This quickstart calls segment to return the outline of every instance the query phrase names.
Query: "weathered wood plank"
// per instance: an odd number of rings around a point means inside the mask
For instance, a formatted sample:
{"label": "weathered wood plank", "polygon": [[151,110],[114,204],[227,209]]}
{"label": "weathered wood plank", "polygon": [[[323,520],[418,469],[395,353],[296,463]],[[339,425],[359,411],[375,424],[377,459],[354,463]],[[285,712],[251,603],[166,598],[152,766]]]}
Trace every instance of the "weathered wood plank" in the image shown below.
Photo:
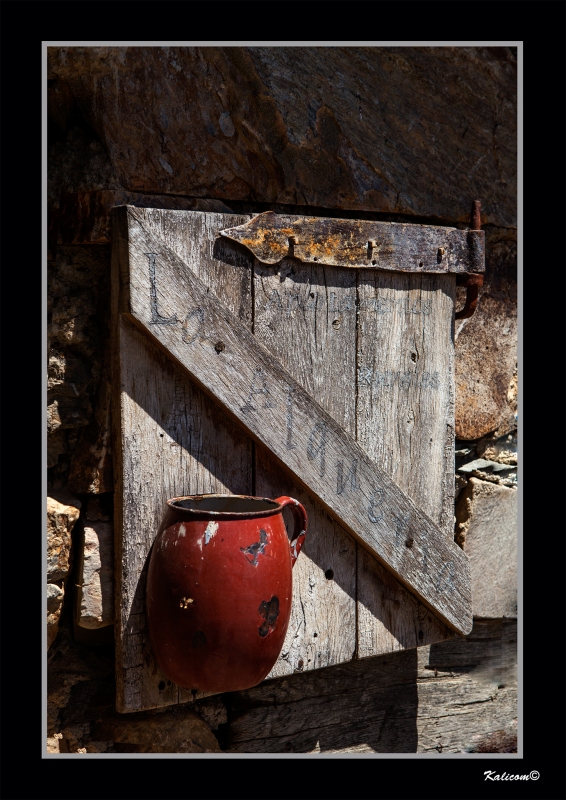
{"label": "weathered wood plank", "polygon": [[[116,516],[117,708],[121,712],[137,711],[192,700],[190,693],[171,684],[159,670],[149,645],[145,617],[145,583],[148,555],[168,497],[209,492],[250,493],[252,485],[252,443],[188,377],[145,335],[118,313],[119,272],[127,274],[127,232],[119,220],[114,232],[114,390],[115,425],[114,452],[117,481]],[[209,229],[213,218],[218,225],[218,215],[178,216],[139,210],[146,226],[160,235],[182,253],[196,271],[218,291],[223,284],[223,301],[249,326],[251,286],[250,273],[235,265],[224,264],[222,284],[213,255],[215,236]],[[122,289],[127,302],[128,283],[125,279]],[[237,246],[229,244],[226,249],[238,250]],[[196,241],[199,250],[190,250]],[[165,303],[161,310],[169,314]]]}
{"label": "weathered wood plank", "polygon": [[418,650],[418,662],[419,704],[417,720],[418,740],[418,752],[457,752],[480,753],[517,751],[517,620],[498,619],[486,620],[474,619],[474,630],[466,639],[451,643],[442,643]]}
{"label": "weathered wood plank", "polygon": [[454,534],[454,388],[453,322],[456,285],[454,276],[379,274],[363,270],[359,272],[358,384],[357,425],[359,443],[371,458],[382,467],[437,524],[451,539]]}
{"label": "weathered wood plank", "polygon": [[[225,215],[214,213],[189,214],[181,212],[147,208],[139,209],[139,213],[151,231],[166,243],[204,282],[211,291],[222,296],[225,303],[241,322],[251,329],[253,312],[251,300],[252,284],[250,274],[252,257],[232,242],[217,240],[218,225],[224,220],[230,223],[247,221],[250,217],[245,215]],[[251,461],[246,468],[249,479],[244,490],[230,490],[236,494],[240,493],[249,494],[253,489],[253,443],[245,440],[246,458]],[[224,442],[221,428],[207,434],[213,436],[215,447],[222,449],[226,444],[230,447],[234,442]],[[188,690],[179,687],[179,703],[190,701],[192,697]],[[214,403],[207,397],[202,396],[208,415],[213,414]],[[215,472],[215,460],[212,454],[214,447],[209,449],[210,455],[208,470]],[[199,468],[194,463],[189,466],[189,476],[194,470],[198,478]],[[198,418],[195,418],[195,432],[199,429]],[[190,381],[188,391],[192,391],[193,385]],[[197,490],[190,493],[202,493]]]}
{"label": "weathered wood plank", "polygon": [[[317,398],[321,406],[351,434],[355,435],[356,329],[355,314],[350,314],[336,327],[328,310],[329,303],[350,304],[354,308],[356,284],[355,273],[332,267],[306,266],[292,259],[283,261],[279,268],[257,264],[254,270],[254,335],[309,394]],[[281,656],[268,677],[312,670],[351,660],[356,650],[356,542],[326,512],[311,494],[294,482],[288,472],[275,464],[266,450],[257,446],[256,489],[258,494],[273,497],[290,493],[305,506],[309,520],[307,540],[293,571],[293,602],[288,632]]]}
{"label": "weathered wood plank", "polygon": [[512,752],[517,750],[517,657],[516,620],[477,620],[469,637],[336,666],[307,675],[279,678],[244,692],[237,692],[224,696],[230,721],[227,752],[236,753],[361,753],[428,752],[432,753],[493,752]]}
{"label": "weathered wood plank", "polygon": [[[292,378],[217,299],[210,296],[207,289],[175,254],[148,231],[134,208],[127,211],[129,223],[130,313],[135,320],[212,395],[233,418],[241,423],[252,436],[266,446],[306,486],[316,495],[331,514],[449,626],[463,634],[471,629],[469,563],[460,548],[445,537],[435,525]],[[148,253],[159,259],[164,277],[158,289]],[[166,298],[170,308],[176,302],[178,310],[168,317],[159,311],[158,298]],[[341,492],[340,471],[343,476],[351,473],[350,489]],[[297,447],[288,449],[290,423]],[[292,391],[291,415],[288,406],[290,387]]]}
{"label": "weathered wood plank", "polygon": [[[446,402],[427,403],[421,398],[422,369],[404,381],[405,402],[413,401],[413,418],[408,434],[412,446],[397,442],[400,436],[395,392],[372,387],[361,405],[356,390],[356,361],[364,365],[358,367],[365,388],[372,376],[390,376],[411,330],[430,313],[438,316],[426,331],[442,329],[442,357],[431,355],[427,367],[435,366],[448,375],[452,374],[451,349],[452,303],[437,301],[434,285],[421,292],[422,276],[361,272],[358,288],[355,273],[332,267],[306,266],[290,258],[277,268],[261,265],[255,268],[255,293],[254,334],[339,424],[353,436],[362,434],[364,448],[379,464],[384,442],[402,449],[407,466],[397,483],[407,489],[417,485],[428,502],[426,510],[433,519],[446,505],[453,512],[453,411],[449,400],[450,380],[438,386],[438,370],[431,373],[437,396],[443,389]],[[363,548],[356,556],[356,544],[299,486],[289,489],[289,472],[278,469],[267,456],[256,466],[256,492],[274,497],[291,490],[309,512],[309,542],[295,568],[295,594],[289,629],[282,656],[268,677],[349,661],[355,649],[360,657],[436,642],[456,635],[412,595]],[[452,434],[435,454],[440,464],[431,464],[430,421],[442,438],[447,428]],[[387,327],[387,352],[372,345],[381,324]],[[444,491],[441,463],[448,452],[449,483]],[[435,282],[447,282],[448,295],[455,278],[448,276],[424,276]],[[353,601],[358,598],[357,643],[355,627],[348,624],[355,619]],[[418,344],[424,336],[422,323]]]}
{"label": "weathered wood plank", "polygon": [[415,272],[460,273],[465,272],[484,273],[484,233],[480,231],[463,231],[453,228],[387,222],[281,215],[268,211],[258,215],[245,224],[220,231],[222,235],[239,242],[250,250],[262,264],[276,264],[289,254],[304,262],[346,267]]}
{"label": "weathered wood plank", "polygon": [[364,658],[394,651],[419,647],[435,642],[457,638],[457,634],[447,626],[409,591],[363,547],[359,547],[357,563],[357,604],[358,658]]}
{"label": "weathered wood plank", "polygon": [[[452,540],[454,526],[454,441],[453,328],[455,275],[441,275],[388,273],[360,270],[358,274],[359,319],[358,332],[357,439],[363,449]],[[453,637],[453,633],[435,618],[390,577],[369,553],[362,552],[358,560],[358,608],[359,656],[363,657]]]}

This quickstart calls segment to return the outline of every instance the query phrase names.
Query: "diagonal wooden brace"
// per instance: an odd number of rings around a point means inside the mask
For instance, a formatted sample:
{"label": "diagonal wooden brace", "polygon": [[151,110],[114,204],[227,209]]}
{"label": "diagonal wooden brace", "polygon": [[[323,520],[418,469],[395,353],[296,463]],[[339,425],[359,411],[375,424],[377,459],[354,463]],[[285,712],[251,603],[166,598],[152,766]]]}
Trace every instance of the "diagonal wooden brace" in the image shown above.
{"label": "diagonal wooden brace", "polygon": [[[129,258],[121,260],[130,274],[121,276],[122,284],[129,284],[129,296],[121,309],[188,373],[190,377],[257,441],[266,447],[323,505],[336,520],[442,621],[463,636],[472,629],[470,564],[462,549],[443,533],[335,421],[308,394],[170,248],[163,241],[150,234],[133,207],[119,209],[126,217]],[[160,315],[159,302],[176,311],[173,315]],[[341,479],[344,474],[351,476],[345,485]],[[156,280],[156,264],[161,277]]]}

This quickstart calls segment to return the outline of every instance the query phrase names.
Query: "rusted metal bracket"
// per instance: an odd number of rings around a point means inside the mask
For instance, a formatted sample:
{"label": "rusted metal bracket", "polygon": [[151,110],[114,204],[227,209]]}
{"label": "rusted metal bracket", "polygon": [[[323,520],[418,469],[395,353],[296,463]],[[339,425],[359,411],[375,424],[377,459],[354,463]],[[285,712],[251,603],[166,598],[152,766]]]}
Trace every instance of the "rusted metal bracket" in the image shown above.
{"label": "rusted metal bracket", "polygon": [[367,269],[414,273],[457,273],[476,274],[484,272],[484,233],[479,230],[460,230],[455,228],[427,225],[359,220],[281,215],[268,211],[258,215],[245,224],[233,228],[222,230],[220,234],[245,246],[263,264],[277,264],[284,258],[293,257],[305,263]]}
{"label": "rusted metal bracket", "polygon": [[481,230],[480,201],[475,200],[472,207],[471,229],[466,231],[446,227],[357,220],[279,215],[270,211],[259,214],[245,224],[233,228],[222,230],[220,234],[245,246],[263,264],[276,264],[286,257],[296,258],[306,263],[413,273],[456,273],[458,286],[467,286],[465,307],[454,315],[456,320],[472,317],[477,305],[479,289],[483,284],[483,273],[485,269],[484,242],[485,233]]}
{"label": "rusted metal bracket", "polygon": [[[476,309],[478,300],[479,289],[483,284],[483,274],[461,274],[457,276],[457,285],[467,287],[466,299],[464,308],[455,313],[455,320],[472,317]],[[481,204],[479,200],[475,200],[472,205],[471,220],[472,230],[479,231],[481,227]]]}
{"label": "rusted metal bracket", "polygon": [[467,287],[466,299],[464,308],[455,313],[455,320],[472,317],[476,309],[478,300],[479,289],[483,284],[483,275],[459,275],[457,278],[457,285]]}

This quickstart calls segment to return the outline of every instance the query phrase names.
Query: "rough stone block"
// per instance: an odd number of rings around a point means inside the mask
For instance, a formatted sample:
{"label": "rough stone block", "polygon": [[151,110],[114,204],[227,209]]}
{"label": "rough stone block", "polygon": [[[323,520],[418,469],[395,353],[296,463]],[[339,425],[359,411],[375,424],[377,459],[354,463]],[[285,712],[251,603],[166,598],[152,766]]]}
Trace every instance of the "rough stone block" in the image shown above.
{"label": "rough stone block", "polygon": [[81,504],[78,500],[67,494],[61,494],[56,497],[47,497],[47,648],[49,648],[56,637],[64,598],[64,583],[70,571],[71,532],[79,516]]}
{"label": "rough stone block", "polygon": [[517,490],[485,481],[472,477],[459,497],[456,510],[457,526],[456,538],[463,547],[471,562],[472,592],[473,611],[474,617],[496,618],[517,617]]}
{"label": "rough stone block", "polygon": [[111,523],[107,521],[97,520],[89,522],[84,528],[78,573],[77,600],[78,625],[85,628],[99,628],[112,624],[114,620],[113,577],[113,531]]}
{"label": "rough stone block", "polygon": [[58,500],[54,497],[47,497],[47,576],[48,582],[52,583],[66,578],[68,574],[70,565],[71,533],[75,523],[79,517],[81,505],[80,500],[58,494]]}
{"label": "rough stone block", "polygon": [[64,596],[64,589],[62,580],[59,584],[47,583],[47,644],[48,650],[57,635],[58,629],[58,624],[62,609]]}
{"label": "rough stone block", "polygon": [[60,747],[61,735],[55,736],[47,736],[47,754],[57,753],[61,753]]}
{"label": "rough stone block", "polygon": [[518,462],[517,445],[517,431],[499,438],[486,437],[476,444],[476,452],[480,457],[504,464],[516,466]]}

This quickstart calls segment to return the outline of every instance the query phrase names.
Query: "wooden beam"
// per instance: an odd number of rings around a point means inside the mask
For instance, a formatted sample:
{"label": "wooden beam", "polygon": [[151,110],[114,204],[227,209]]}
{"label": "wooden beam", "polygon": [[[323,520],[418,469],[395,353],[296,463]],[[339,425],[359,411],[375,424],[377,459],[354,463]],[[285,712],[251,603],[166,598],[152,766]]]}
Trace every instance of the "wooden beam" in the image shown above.
{"label": "wooden beam", "polygon": [[[240,422],[252,437],[270,449],[276,459],[318,498],[331,515],[380,561],[389,571],[450,627],[465,636],[472,628],[469,561],[461,549],[443,533],[359,446],[289,374],[169,247],[147,231],[135,208],[129,207],[121,212],[127,214],[129,248],[125,279],[129,284],[129,306],[122,309],[183,367],[204,391],[211,395],[231,417]],[[167,316],[160,314],[160,302],[179,310]]]}
{"label": "wooden beam", "polygon": [[282,215],[269,211],[258,215],[245,224],[221,231],[222,235],[237,241],[250,250],[259,261],[266,264],[278,264],[284,257],[292,256],[303,262],[358,268],[404,272],[459,273],[481,273],[485,271],[484,244],[485,234],[481,231],[463,231],[455,228],[373,221]]}

